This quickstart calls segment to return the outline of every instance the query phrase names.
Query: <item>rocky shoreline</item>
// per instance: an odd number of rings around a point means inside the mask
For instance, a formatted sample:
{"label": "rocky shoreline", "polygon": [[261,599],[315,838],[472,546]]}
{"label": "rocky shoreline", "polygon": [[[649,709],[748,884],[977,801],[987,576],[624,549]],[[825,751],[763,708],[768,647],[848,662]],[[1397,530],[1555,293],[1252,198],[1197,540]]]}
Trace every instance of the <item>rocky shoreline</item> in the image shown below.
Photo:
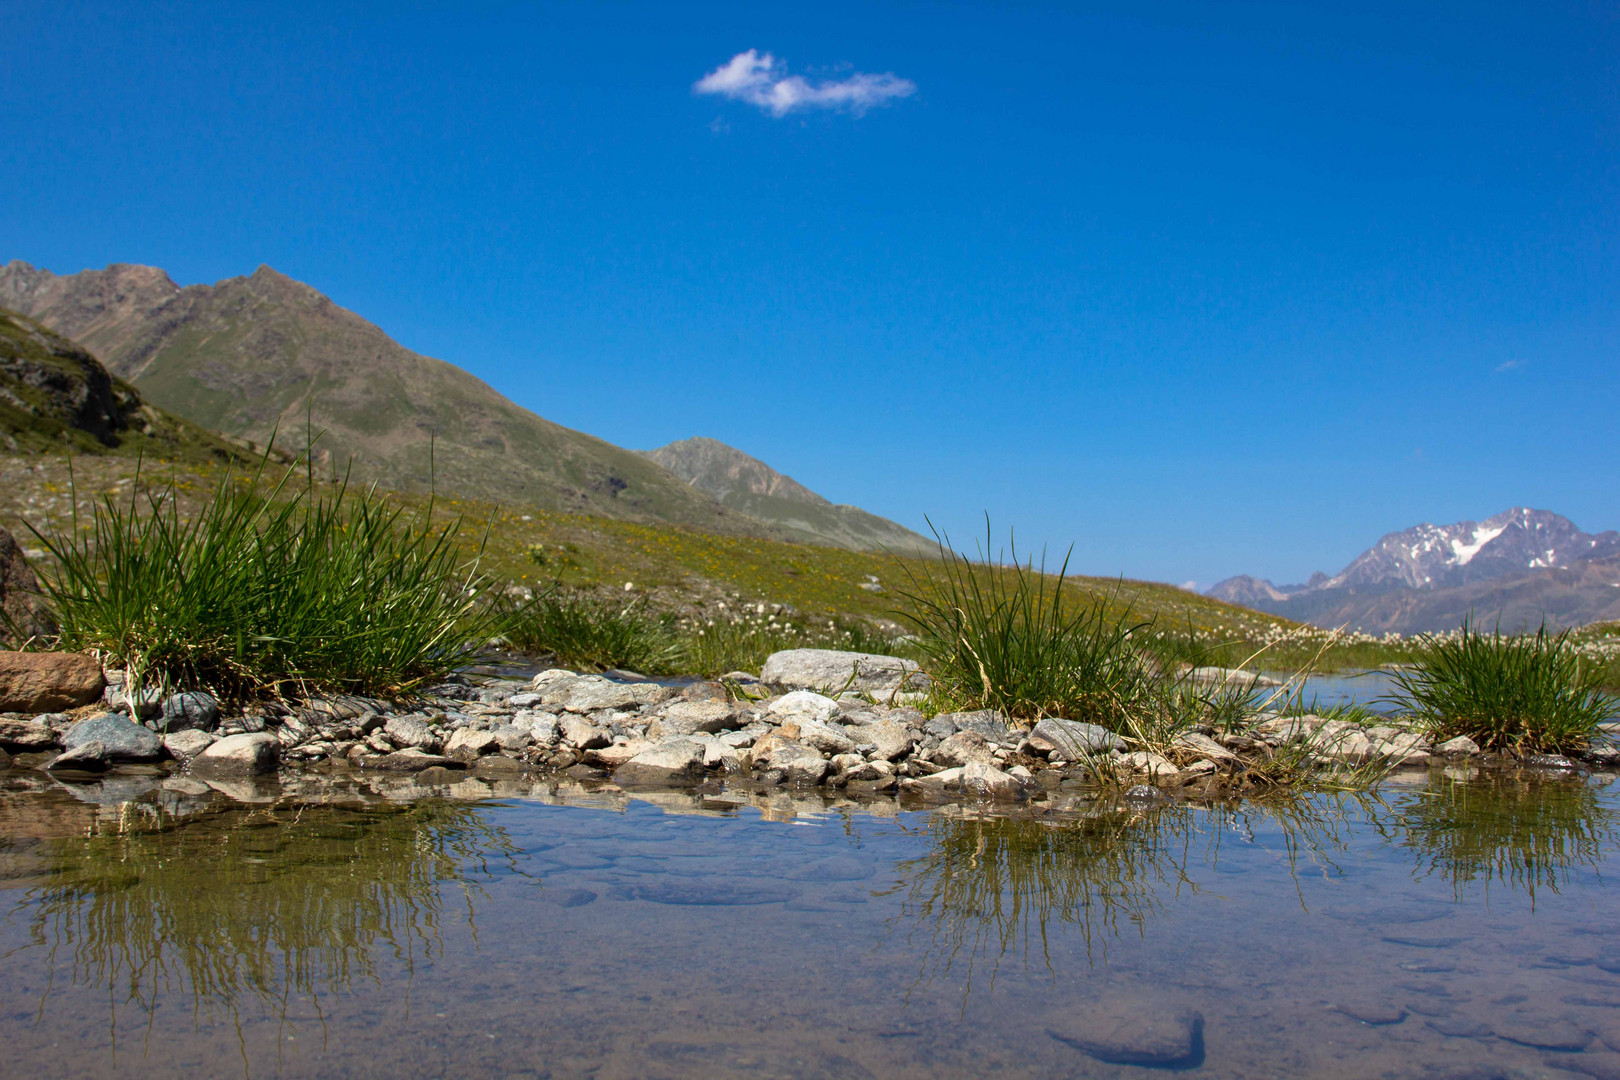
{"label": "rocky shoreline", "polygon": [[1256,790],[1266,762],[1288,752],[1325,768],[1425,769],[1441,761],[1570,771],[1617,768],[1620,750],[1604,741],[1582,757],[1484,755],[1466,738],[1435,746],[1393,724],[1364,727],[1318,716],[1253,715],[1235,730],[1194,729],[1151,751],[1095,725],[1052,717],[1021,725],[991,711],[925,714],[926,678],[901,658],[807,649],[774,654],[758,675],[737,672],[718,680],[653,681],[630,673],[588,674],[550,668],[527,680],[467,676],[431,687],[407,702],[338,695],[295,704],[276,702],[229,715],[205,692],[126,694],[121,671],[103,672],[94,659],[71,653],[2,653],[0,661],[0,767],[42,770],[61,781],[88,780],[131,766],[162,768],[206,781],[248,778],[301,769],[409,775],[422,784],[449,783],[469,774],[490,779],[551,775],[633,789],[705,786],[751,791],[822,789],[858,796],[900,796],[934,802],[969,801],[1022,802],[1116,783],[1136,798],[1220,796]]}

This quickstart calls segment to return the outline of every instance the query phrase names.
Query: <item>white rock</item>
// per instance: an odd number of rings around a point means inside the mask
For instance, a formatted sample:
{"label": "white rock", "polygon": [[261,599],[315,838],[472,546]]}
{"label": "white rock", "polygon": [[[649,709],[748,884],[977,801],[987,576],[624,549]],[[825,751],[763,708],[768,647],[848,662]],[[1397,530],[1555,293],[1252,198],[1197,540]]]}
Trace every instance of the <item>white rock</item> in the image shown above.
{"label": "white rock", "polygon": [[1479,754],[1481,750],[1478,744],[1468,736],[1458,736],[1440,744],[1435,748],[1436,752],[1446,756]]}
{"label": "white rock", "polygon": [[926,689],[927,683],[914,661],[884,655],[822,649],[795,649],[773,653],[763,666],[760,677],[763,682],[792,689],[816,690],[835,693],[847,690],[877,694],[889,694],[897,691]]}
{"label": "white rock", "polygon": [[805,690],[798,690],[784,695],[771,703],[767,708],[768,715],[778,724],[794,721],[828,724],[838,712],[838,703],[820,694]]}
{"label": "white rock", "polygon": [[617,768],[613,779],[620,784],[653,784],[685,781],[693,779],[700,775],[704,765],[704,747],[699,741],[685,739],[677,739],[660,742],[636,755]]}
{"label": "white rock", "polygon": [[191,729],[171,732],[165,735],[162,740],[164,746],[171,756],[179,760],[184,761],[195,757],[216,741],[215,737],[205,732]]}
{"label": "white rock", "polygon": [[212,743],[191,761],[190,772],[200,776],[252,776],[275,772],[279,763],[281,745],[275,735],[264,732],[227,736]]}

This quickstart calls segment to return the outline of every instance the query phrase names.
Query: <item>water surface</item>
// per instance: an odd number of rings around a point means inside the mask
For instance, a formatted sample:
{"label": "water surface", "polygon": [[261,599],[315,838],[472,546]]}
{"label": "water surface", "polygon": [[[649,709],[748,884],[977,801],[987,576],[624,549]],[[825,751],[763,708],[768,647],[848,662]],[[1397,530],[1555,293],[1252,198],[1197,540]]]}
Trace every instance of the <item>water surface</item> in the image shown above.
{"label": "water surface", "polygon": [[303,1076],[722,1077],[1155,1076],[1154,1069],[1099,1060],[1070,1037],[1094,1014],[1202,1015],[1201,1045],[1185,1071],[1205,1077],[1558,1077],[1620,1075],[1620,993],[1620,950],[1607,874],[1616,839],[1616,792],[1601,780],[1435,774],[1367,796],[1324,795],[1262,806],[1133,805],[1114,799],[1069,799],[1040,814],[671,792],[634,796],[573,785],[466,781],[446,790],[400,781],[302,781],[218,790],[192,780],[128,777],[69,787],[12,774],[0,802],[0,1027],[12,1076]]}

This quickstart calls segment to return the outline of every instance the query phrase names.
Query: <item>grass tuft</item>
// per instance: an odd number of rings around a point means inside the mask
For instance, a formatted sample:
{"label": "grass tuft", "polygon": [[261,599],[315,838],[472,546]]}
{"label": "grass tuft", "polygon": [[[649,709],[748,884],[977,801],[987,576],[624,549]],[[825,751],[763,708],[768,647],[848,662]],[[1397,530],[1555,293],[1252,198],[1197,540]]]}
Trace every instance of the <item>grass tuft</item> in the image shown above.
{"label": "grass tuft", "polygon": [[434,526],[430,509],[417,515],[345,485],[320,490],[308,470],[300,486],[296,464],[266,483],[263,460],[256,476],[224,475],[196,513],[182,514],[174,483],[147,488],[123,505],[110,494],[101,497],[86,528],[51,534],[33,531],[55,561],[41,583],[61,622],[63,648],[94,650],[131,671],[136,684],[206,686],[231,699],[337,691],[392,695],[441,677],[467,663],[494,627],[492,614],[478,599],[488,585],[477,559],[462,554],[460,519]]}
{"label": "grass tuft", "polygon": [[1620,712],[1620,700],[1602,689],[1604,673],[1599,664],[1583,660],[1571,644],[1569,631],[1550,635],[1544,626],[1534,635],[1504,636],[1498,629],[1487,635],[1467,620],[1458,634],[1422,638],[1417,661],[1412,667],[1391,673],[1396,688],[1388,700],[1417,718],[1436,742],[1465,735],[1486,749],[1555,753],[1584,748],[1598,731],[1599,724]]}
{"label": "grass tuft", "polygon": [[669,620],[649,613],[641,597],[621,605],[582,591],[555,586],[511,615],[504,635],[512,645],[529,653],[551,653],[562,666],[584,670],[626,669],[649,675],[673,673],[679,665],[681,649]]}

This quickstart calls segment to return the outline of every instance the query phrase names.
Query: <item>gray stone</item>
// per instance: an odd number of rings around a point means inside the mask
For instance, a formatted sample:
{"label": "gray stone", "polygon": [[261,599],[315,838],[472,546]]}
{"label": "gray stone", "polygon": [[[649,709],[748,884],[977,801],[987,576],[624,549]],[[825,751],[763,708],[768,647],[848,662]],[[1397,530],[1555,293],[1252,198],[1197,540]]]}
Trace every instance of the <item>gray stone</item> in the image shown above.
{"label": "gray stone", "polygon": [[498,738],[491,732],[468,727],[463,727],[456,730],[449,739],[444,749],[446,755],[469,760],[498,751],[500,747]]}
{"label": "gray stone", "polygon": [[159,714],[159,728],[164,731],[173,732],[184,730],[208,730],[216,725],[219,715],[219,703],[213,695],[202,691],[186,691],[170,695],[161,702]]}
{"label": "gray stone", "polygon": [[964,795],[1003,801],[1019,799],[1025,796],[1025,789],[1020,779],[1000,770],[993,765],[974,762],[963,765],[957,784]]}
{"label": "gray stone", "polygon": [[1406,1018],[1407,1010],[1395,1002],[1386,998],[1353,996],[1336,1000],[1333,1006],[1337,1011],[1358,1021],[1373,1026],[1385,1026],[1397,1024]]}
{"label": "gray stone", "polygon": [[766,712],[777,724],[786,723],[790,721],[828,723],[837,715],[839,707],[835,701],[823,695],[805,690],[796,690],[785,695],[770,703]]}
{"label": "gray stone", "polygon": [[259,732],[228,736],[212,743],[191,761],[189,768],[194,775],[229,777],[262,775],[275,772],[279,764],[281,745],[273,734]]}
{"label": "gray stone", "polygon": [[784,738],[804,743],[824,754],[847,754],[854,751],[857,744],[840,730],[830,725],[806,720],[797,722],[791,721],[782,725],[781,733]]}
{"label": "gray stone", "polygon": [[367,766],[385,771],[404,772],[416,772],[424,769],[436,767],[451,769],[466,769],[467,763],[463,760],[425,751],[415,747],[410,747],[366,761]]}
{"label": "gray stone", "polygon": [[887,761],[893,761],[904,757],[912,751],[913,743],[911,736],[905,725],[891,720],[882,720],[861,728],[859,738],[873,746],[870,757]]}
{"label": "gray stone", "polygon": [[611,743],[611,733],[581,717],[574,715],[567,715],[562,718],[559,725],[561,738],[580,749],[586,750],[604,747]]}
{"label": "gray stone", "polygon": [[674,739],[658,743],[640,752],[620,766],[614,774],[614,781],[623,785],[650,784],[664,784],[689,781],[701,775],[704,768],[704,745],[696,740]]}
{"label": "gray stone", "polygon": [[[565,700],[559,702],[568,712],[586,714],[606,709],[634,710],[666,700],[674,694],[673,690],[652,683],[638,682],[617,682],[597,677],[581,677],[570,689]],[[549,694],[545,697],[547,705],[553,703]]]}
{"label": "gray stone", "polygon": [[831,764],[816,750],[810,746],[785,739],[778,742],[770,757],[771,768],[782,771],[787,782],[795,784],[819,784],[826,780]]}
{"label": "gray stone", "polygon": [[37,752],[60,746],[58,731],[50,725],[34,720],[0,719],[0,746],[12,752]]}
{"label": "gray stone", "polygon": [[528,732],[535,742],[546,744],[555,742],[559,736],[560,726],[556,715],[543,712],[520,712],[514,717],[513,725]]}
{"label": "gray stone", "polygon": [[973,731],[959,731],[944,740],[929,756],[937,763],[949,768],[964,766],[971,763],[993,764],[993,756],[990,745],[982,735]]}
{"label": "gray stone", "polygon": [[158,759],[163,753],[163,744],[156,733],[120,715],[109,713],[80,721],[72,726],[62,738],[63,746],[70,750],[89,741],[98,741],[104,744],[110,761],[144,761]]}
{"label": "gray stone", "polygon": [[925,735],[941,741],[956,732],[956,725],[950,714],[943,714],[929,720],[921,726]]}
{"label": "gray stone", "polygon": [[1552,1015],[1510,1013],[1505,1017],[1497,1017],[1493,1024],[1497,1038],[1542,1050],[1572,1052],[1583,1050],[1591,1041],[1592,1035],[1586,1028],[1578,1026],[1566,1018]]}
{"label": "gray stone", "polygon": [[91,739],[82,742],[51,760],[46,767],[49,772],[68,772],[101,773],[106,771],[112,766],[112,757],[109,745],[99,740]]}
{"label": "gray stone", "polygon": [[876,694],[887,694],[902,690],[926,689],[927,683],[915,662],[897,657],[824,649],[794,649],[773,653],[764,664],[760,677],[763,682],[789,689],[834,692],[848,690]]}
{"label": "gray stone", "polygon": [[1094,724],[1057,718],[1044,718],[1037,723],[1027,739],[1037,752],[1066,761],[1080,761],[1087,757],[1117,749],[1124,750],[1124,740],[1106,729]]}
{"label": "gray stone", "polygon": [[178,760],[185,761],[195,757],[215,741],[215,737],[205,732],[193,728],[168,733],[162,737],[163,745],[172,757]]}
{"label": "gray stone", "polygon": [[1197,1011],[1120,998],[1106,999],[1075,1009],[1072,1014],[1053,1018],[1047,1023],[1050,1036],[1079,1049],[1101,1062],[1171,1069],[1195,1069],[1204,1059],[1203,1018]]}
{"label": "gray stone", "polygon": [[439,738],[428,723],[419,717],[407,715],[391,717],[387,720],[383,728],[383,734],[392,745],[400,749],[415,748],[432,753],[437,751],[441,745]]}
{"label": "gray stone", "polygon": [[691,735],[701,733],[718,733],[734,726],[735,709],[725,700],[700,700],[696,701],[678,701],[664,707],[655,722],[658,726],[656,734],[669,735]]}
{"label": "gray stone", "polygon": [[530,733],[514,725],[501,725],[492,729],[491,733],[495,738],[502,751],[520,751],[531,745],[534,740]]}
{"label": "gray stone", "polygon": [[970,731],[978,734],[991,744],[1001,744],[1009,741],[1009,734],[1004,716],[996,710],[985,710],[941,714],[933,719],[948,721],[953,725],[955,731]]}

